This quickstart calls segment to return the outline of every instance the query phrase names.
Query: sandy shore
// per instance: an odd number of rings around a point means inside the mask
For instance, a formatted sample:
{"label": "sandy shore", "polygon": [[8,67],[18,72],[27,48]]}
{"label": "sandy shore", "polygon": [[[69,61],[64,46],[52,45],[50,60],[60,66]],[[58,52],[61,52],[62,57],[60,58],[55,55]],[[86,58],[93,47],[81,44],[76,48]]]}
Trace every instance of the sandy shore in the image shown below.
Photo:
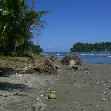
{"label": "sandy shore", "polygon": [[[111,79],[110,81],[111,75],[111,65],[109,64],[85,64],[85,63],[78,67],[81,69],[77,71],[72,70],[68,70],[66,69],[70,67],[66,65],[61,65],[61,64],[58,59],[57,61],[56,59],[55,64],[59,65],[59,67],[58,74],[52,75],[47,75],[27,74],[21,74],[11,75],[7,77],[0,77],[0,111],[34,111],[34,107],[36,111],[111,111]],[[55,93],[57,97],[56,99],[48,99],[48,95],[51,93]]]}

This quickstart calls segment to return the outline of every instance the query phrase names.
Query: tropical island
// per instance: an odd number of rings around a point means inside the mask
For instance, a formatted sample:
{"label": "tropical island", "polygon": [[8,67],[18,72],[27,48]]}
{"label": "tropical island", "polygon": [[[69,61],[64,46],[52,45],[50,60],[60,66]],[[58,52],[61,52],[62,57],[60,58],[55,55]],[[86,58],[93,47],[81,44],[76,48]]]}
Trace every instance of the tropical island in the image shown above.
{"label": "tropical island", "polygon": [[75,43],[71,49],[70,47],[71,52],[86,52],[99,51],[111,51],[111,42],[103,42],[97,43],[97,42],[93,44],[91,43],[87,43],[89,42],[85,43],[77,42],[79,43]]}

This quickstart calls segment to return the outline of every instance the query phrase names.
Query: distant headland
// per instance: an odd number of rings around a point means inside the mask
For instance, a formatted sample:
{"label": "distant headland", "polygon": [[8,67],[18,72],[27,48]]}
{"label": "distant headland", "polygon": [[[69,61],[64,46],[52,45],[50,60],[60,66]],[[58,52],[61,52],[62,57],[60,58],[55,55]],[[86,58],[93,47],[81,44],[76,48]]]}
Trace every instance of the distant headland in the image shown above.
{"label": "distant headland", "polygon": [[86,42],[88,43],[85,43],[78,42],[74,44],[72,48],[70,48],[71,52],[86,52],[99,51],[111,51],[111,42],[103,42],[97,43],[97,42],[94,44]]}

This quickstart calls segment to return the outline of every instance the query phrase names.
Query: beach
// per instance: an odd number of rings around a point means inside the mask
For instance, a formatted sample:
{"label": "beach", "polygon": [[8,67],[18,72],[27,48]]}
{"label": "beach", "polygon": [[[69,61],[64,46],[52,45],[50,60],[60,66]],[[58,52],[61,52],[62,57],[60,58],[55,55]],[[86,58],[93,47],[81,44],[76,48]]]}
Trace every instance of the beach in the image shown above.
{"label": "beach", "polygon": [[[110,111],[111,109],[111,80],[110,82],[111,74],[111,64],[94,64],[82,63],[78,70],[68,70],[69,66],[67,65],[63,65],[61,64],[59,59],[58,59],[54,61],[55,64],[59,66],[59,68],[57,72],[57,74],[46,75],[30,74],[13,74],[8,76],[4,76],[0,77],[0,111],[51,111]],[[48,95],[52,93],[56,94],[56,99],[50,99],[49,100]]]}

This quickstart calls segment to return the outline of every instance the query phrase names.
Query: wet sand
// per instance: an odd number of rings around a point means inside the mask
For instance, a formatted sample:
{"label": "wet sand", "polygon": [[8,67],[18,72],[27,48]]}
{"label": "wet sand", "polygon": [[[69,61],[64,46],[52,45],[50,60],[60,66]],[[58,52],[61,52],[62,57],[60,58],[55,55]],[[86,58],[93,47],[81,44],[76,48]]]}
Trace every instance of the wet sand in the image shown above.
{"label": "wet sand", "polygon": [[[55,64],[59,65],[58,73],[54,75],[47,75],[27,74],[21,74],[11,75],[8,77],[0,77],[0,111],[52,111],[110,111],[111,109],[111,79],[110,81],[111,75],[111,65],[109,64],[85,64],[85,63],[78,67],[81,68],[77,71],[72,70],[68,70],[69,66],[65,65],[63,65],[59,62],[60,61],[56,59]],[[56,94],[56,99],[48,99],[48,94],[52,93]]]}

